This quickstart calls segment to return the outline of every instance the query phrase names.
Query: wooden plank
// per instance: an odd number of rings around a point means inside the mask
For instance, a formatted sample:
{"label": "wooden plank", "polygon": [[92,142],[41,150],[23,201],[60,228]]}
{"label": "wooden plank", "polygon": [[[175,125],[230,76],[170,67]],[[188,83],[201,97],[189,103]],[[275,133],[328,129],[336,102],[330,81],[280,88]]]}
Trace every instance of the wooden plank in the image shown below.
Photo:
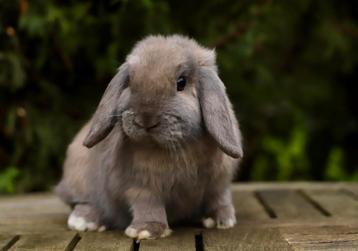
{"label": "wooden plank", "polygon": [[293,251],[292,247],[282,237],[278,229],[274,228],[266,228],[244,227],[234,227],[236,228],[225,230],[216,230],[208,231],[204,232],[204,251],[220,251],[224,250],[231,251],[229,250],[258,251],[278,251],[276,250],[285,251]]}
{"label": "wooden plank", "polygon": [[31,234],[52,233],[66,232],[68,231],[66,221],[62,222],[64,223],[60,223],[57,225],[46,225],[46,223],[42,224],[43,223],[39,224],[38,222],[29,222],[25,224],[22,225],[21,223],[12,225],[10,224],[4,225],[0,224],[0,234],[4,234],[9,233],[16,235],[16,234],[21,235]]}
{"label": "wooden plank", "polygon": [[44,232],[40,234],[34,234],[22,235],[19,239],[9,250],[13,251],[34,250],[42,250],[61,251],[65,250],[66,246],[70,243],[75,234],[75,233],[71,232],[63,233],[65,232],[48,234]]}
{"label": "wooden plank", "polygon": [[261,198],[274,213],[278,219],[325,219],[326,217],[302,196],[295,191],[291,190],[261,190],[257,192]]}
{"label": "wooden plank", "polygon": [[[249,191],[243,191],[233,190],[233,202],[236,209],[236,214],[238,222],[238,225],[246,224],[249,221],[259,221],[263,219],[269,219],[269,217],[265,211],[255,197],[253,192]],[[174,229],[173,235],[168,238],[157,240],[142,241],[140,244],[140,250],[195,250],[195,236],[199,231],[190,231],[193,229]],[[204,232],[205,237],[206,232]]]}
{"label": "wooden plank", "polygon": [[358,201],[358,182],[354,183],[347,184],[343,187],[340,190],[345,193],[353,199]]}
{"label": "wooden plank", "polygon": [[0,250],[7,250],[11,247],[18,241],[19,237],[18,235],[12,235],[6,234],[8,235],[0,235]]}
{"label": "wooden plank", "polygon": [[354,187],[356,190],[358,187],[358,182],[308,182],[303,182],[249,182],[233,183],[233,189],[245,191],[266,190],[281,190],[285,189],[287,190],[308,189],[338,189],[346,187]]}
{"label": "wooden plank", "polygon": [[76,246],[75,251],[86,251],[90,250],[103,251],[107,250],[109,251],[113,250],[124,251],[131,251],[133,240],[127,237],[126,237],[122,231],[108,231],[104,232],[87,232],[81,234],[81,239]]}
{"label": "wooden plank", "polygon": [[146,240],[140,242],[140,251],[181,251],[186,250],[191,251],[195,251],[195,234],[199,233],[199,231],[196,231],[192,228],[182,228],[180,229],[175,229],[171,236],[162,239],[154,240]]}
{"label": "wooden plank", "polygon": [[312,250],[318,251],[333,250],[337,250],[354,251],[358,250],[358,226],[322,226],[318,227],[306,226],[301,226],[299,227],[295,227],[285,228],[281,229],[282,235],[295,250],[300,250],[305,251]]}
{"label": "wooden plank", "polygon": [[0,218],[0,234],[12,233],[15,234],[21,234],[19,235],[30,233],[34,234],[37,233],[42,233],[68,231],[67,226],[67,214],[52,214],[48,213],[43,215],[39,214],[33,215],[28,214],[26,215],[21,215],[8,217],[4,217]]}
{"label": "wooden plank", "polygon": [[358,223],[358,201],[353,198],[346,193],[345,193],[340,190],[314,190],[305,190],[305,193],[318,203],[335,217],[349,218],[356,223]]}
{"label": "wooden plank", "polygon": [[51,194],[36,194],[32,195],[28,195],[9,197],[0,197],[0,218],[5,218],[13,216],[23,216],[32,215],[55,214],[65,214],[69,213],[69,208],[58,199],[58,198]]}
{"label": "wooden plank", "polygon": [[259,221],[263,220],[268,219],[270,218],[262,206],[254,195],[254,191],[242,191],[235,189],[233,191],[233,203],[236,211],[236,215],[238,224],[241,224],[247,221]]}
{"label": "wooden plank", "polygon": [[58,198],[51,194],[36,194],[32,195],[28,195],[9,197],[0,197],[0,234],[8,233],[21,234],[19,235],[30,233],[34,234],[39,233],[46,233],[50,232],[67,231],[66,222],[69,211],[69,208],[61,202]]}
{"label": "wooden plank", "polygon": [[1,234],[0,237],[0,247],[4,246],[4,244],[5,246],[7,242],[8,243],[14,236],[10,234]]}
{"label": "wooden plank", "polygon": [[[157,240],[141,241],[139,250],[195,250],[195,234],[199,231],[203,231],[204,250],[347,250],[358,250],[357,236],[358,232],[358,192],[358,183],[304,183],[262,183],[233,185],[233,201],[236,211],[238,223],[235,228],[227,230],[199,230],[189,226],[185,228],[175,229],[173,235],[168,238]],[[10,197],[0,197],[0,248],[16,235],[20,233],[20,238],[10,250],[64,250],[74,237],[75,233],[67,230],[66,221],[69,209],[54,196],[50,194],[31,195]],[[133,242],[121,232],[107,232],[103,233],[80,233],[82,238],[77,244],[75,250],[131,250]],[[262,204],[255,196],[256,190],[264,202],[269,206],[276,215],[278,219],[270,219]],[[332,217],[325,217],[309,199],[311,199],[332,214]],[[308,199],[295,191],[300,188],[308,195]]]}

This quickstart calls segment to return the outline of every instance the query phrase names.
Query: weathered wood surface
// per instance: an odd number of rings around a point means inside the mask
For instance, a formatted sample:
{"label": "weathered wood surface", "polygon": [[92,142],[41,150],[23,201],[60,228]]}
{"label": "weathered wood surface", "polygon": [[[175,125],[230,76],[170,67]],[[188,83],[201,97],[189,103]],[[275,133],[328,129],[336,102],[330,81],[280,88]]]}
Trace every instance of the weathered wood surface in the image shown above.
{"label": "weathered wood surface", "polygon": [[358,183],[302,183],[253,183],[233,185],[233,197],[238,223],[234,228],[226,230],[210,230],[204,229],[199,226],[182,226],[175,228],[173,235],[165,239],[144,241],[137,243],[124,236],[123,231],[115,231],[100,233],[77,233],[66,228],[66,217],[70,210],[51,194],[42,194],[18,196],[0,196],[0,250],[68,250],[163,250],[167,251],[174,250],[281,250],[354,250],[358,251]]}

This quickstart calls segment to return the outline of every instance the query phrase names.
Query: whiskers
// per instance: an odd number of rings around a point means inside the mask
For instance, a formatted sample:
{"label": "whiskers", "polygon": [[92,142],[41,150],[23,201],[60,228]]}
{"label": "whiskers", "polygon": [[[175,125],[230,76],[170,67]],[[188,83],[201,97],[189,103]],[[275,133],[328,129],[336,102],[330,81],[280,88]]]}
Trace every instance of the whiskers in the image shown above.
{"label": "whiskers", "polygon": [[108,116],[110,118],[118,118],[122,117],[122,114],[116,114]]}

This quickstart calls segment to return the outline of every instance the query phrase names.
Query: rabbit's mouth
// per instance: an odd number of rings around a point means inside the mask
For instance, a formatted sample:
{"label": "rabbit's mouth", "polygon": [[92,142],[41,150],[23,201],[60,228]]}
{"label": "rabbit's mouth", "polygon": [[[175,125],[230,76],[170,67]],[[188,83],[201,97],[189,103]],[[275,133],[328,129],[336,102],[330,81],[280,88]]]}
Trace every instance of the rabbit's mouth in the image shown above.
{"label": "rabbit's mouth", "polygon": [[130,110],[122,112],[122,128],[124,133],[132,140],[138,142],[150,142],[156,143],[162,146],[162,147],[166,147],[176,142],[182,142],[185,138],[185,134],[183,131],[183,125],[178,117],[166,114],[162,114],[159,120],[150,124],[145,127],[136,121],[136,113]]}

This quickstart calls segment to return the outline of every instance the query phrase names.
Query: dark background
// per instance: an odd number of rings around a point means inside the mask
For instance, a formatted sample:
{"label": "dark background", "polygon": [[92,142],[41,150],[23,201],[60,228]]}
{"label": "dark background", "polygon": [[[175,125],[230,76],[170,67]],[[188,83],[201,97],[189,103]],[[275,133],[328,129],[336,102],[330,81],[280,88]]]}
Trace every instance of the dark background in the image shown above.
{"label": "dark background", "polygon": [[245,158],[237,180],[358,180],[358,107],[357,103],[358,87],[358,1],[299,0],[293,1],[212,0],[200,1],[121,0],[89,1],[22,0],[18,1],[0,0],[0,192],[9,193],[49,189],[60,177],[66,146],[77,131],[94,110],[108,82],[135,42],[149,34],[165,34],[180,33],[194,38],[210,48],[216,48],[221,77],[225,83],[241,124],[245,142]]}

